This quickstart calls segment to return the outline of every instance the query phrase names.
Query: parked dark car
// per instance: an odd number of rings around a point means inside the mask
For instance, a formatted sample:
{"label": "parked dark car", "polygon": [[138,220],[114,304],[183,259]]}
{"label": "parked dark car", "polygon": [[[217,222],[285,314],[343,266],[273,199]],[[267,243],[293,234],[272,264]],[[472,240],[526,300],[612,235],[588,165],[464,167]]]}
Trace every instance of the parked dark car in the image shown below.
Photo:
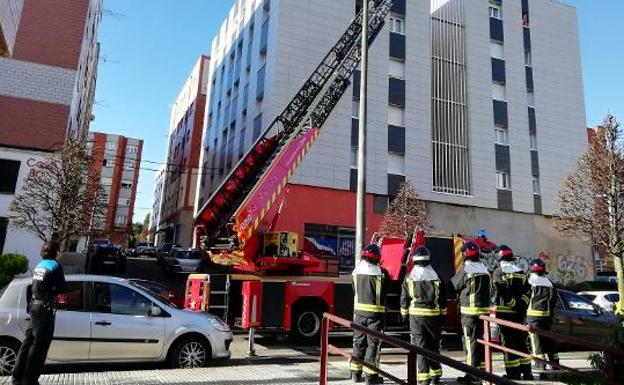
{"label": "parked dark car", "polygon": [[184,297],[179,295],[171,288],[161,283],[149,280],[133,278],[127,279],[134,284],[143,288],[147,291],[162,298],[167,299],[169,303],[174,305],[181,310],[184,306]]}
{"label": "parked dark car", "polygon": [[[570,291],[559,289],[558,294],[552,331],[559,334],[577,337],[596,344],[605,345],[609,342],[613,333],[613,326],[619,322],[618,317],[611,313],[605,312],[602,308],[583,297]],[[581,347],[558,343],[559,351],[580,350],[585,350]],[[499,341],[500,334],[497,325],[491,324],[491,334],[494,341]]]}
{"label": "parked dark car", "polygon": [[143,256],[150,257],[155,257],[157,253],[157,249],[156,248],[153,244],[144,242],[142,243],[138,243],[135,248],[133,253],[134,255],[139,257]]}
{"label": "parked dark car", "polygon": [[88,262],[91,273],[95,274],[113,272],[118,273],[122,273],[125,271],[126,263],[126,256],[121,251],[120,247],[112,244],[103,244],[99,245],[93,245],[89,248],[88,255]]}
{"label": "parked dark car", "polygon": [[163,259],[163,267],[167,272],[176,273],[193,273],[202,271],[203,267],[204,255],[203,251],[199,249],[187,248],[175,248],[170,251],[168,256]]}

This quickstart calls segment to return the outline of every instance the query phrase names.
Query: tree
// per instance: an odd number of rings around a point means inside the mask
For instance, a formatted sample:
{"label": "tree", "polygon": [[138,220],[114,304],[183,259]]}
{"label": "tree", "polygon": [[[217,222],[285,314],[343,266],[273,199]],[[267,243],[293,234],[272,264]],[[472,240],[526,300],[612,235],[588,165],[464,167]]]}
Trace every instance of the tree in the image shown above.
{"label": "tree", "polygon": [[391,202],[382,222],[380,231],[382,236],[389,237],[395,237],[407,239],[416,227],[424,228],[426,221],[426,214],[425,205],[423,201],[419,199],[417,192],[409,182],[405,182],[401,186],[396,196]]}
{"label": "tree", "polygon": [[622,261],[624,250],[624,133],[615,117],[611,115],[607,115],[590,140],[587,149],[577,163],[576,167],[567,177],[559,193],[559,206],[555,221],[555,228],[566,235],[584,238],[603,248],[613,262],[616,272],[620,299],[617,306],[618,314],[624,309],[624,272]]}
{"label": "tree", "polygon": [[129,247],[132,248],[136,247],[136,244],[142,242],[146,242],[149,234],[149,222],[150,214],[148,213],[144,219],[143,223],[136,222],[132,224],[131,231],[129,238]]}
{"label": "tree", "polygon": [[90,157],[85,153],[83,145],[80,141],[69,139],[59,151],[53,154],[46,160],[37,164],[26,178],[22,191],[16,195],[9,208],[11,226],[17,229],[29,231],[45,242],[53,239],[67,246],[69,240],[81,236],[91,235],[95,224],[102,223],[107,203],[106,193],[100,183],[100,177],[92,165]]}
{"label": "tree", "polygon": [[141,225],[141,230],[139,233],[139,238],[138,236],[139,241],[144,242],[146,242],[148,239],[150,228],[149,230],[150,220],[150,215],[152,215],[148,212],[145,217],[143,222]]}

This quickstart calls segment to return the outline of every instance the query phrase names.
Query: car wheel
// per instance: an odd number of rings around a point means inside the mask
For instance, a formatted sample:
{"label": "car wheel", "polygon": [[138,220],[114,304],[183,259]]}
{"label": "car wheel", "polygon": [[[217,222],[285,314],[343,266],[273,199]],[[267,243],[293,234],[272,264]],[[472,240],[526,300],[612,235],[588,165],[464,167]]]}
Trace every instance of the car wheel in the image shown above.
{"label": "car wheel", "polygon": [[16,363],[17,359],[17,354],[19,350],[19,344],[14,342],[6,341],[0,341],[0,376],[7,376],[11,375]]}
{"label": "car wheel", "polygon": [[205,366],[207,364],[210,354],[210,347],[205,341],[198,337],[186,337],[179,341],[172,350],[169,359],[169,363],[172,368],[196,368]]}
{"label": "car wheel", "polygon": [[321,312],[314,308],[310,308],[306,309],[298,309],[294,315],[292,325],[292,332],[295,339],[303,343],[315,343],[319,340],[321,328]]}

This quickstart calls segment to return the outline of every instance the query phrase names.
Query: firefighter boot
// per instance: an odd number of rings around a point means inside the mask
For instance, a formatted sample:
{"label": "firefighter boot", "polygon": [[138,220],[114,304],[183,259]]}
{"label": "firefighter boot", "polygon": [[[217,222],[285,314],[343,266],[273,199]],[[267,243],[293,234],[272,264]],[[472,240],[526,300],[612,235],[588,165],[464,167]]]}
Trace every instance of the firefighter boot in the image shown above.
{"label": "firefighter boot", "polygon": [[354,383],[359,383],[363,382],[362,373],[360,372],[352,372],[351,374],[351,378]]}
{"label": "firefighter boot", "polygon": [[468,385],[480,385],[482,384],[481,380],[471,375],[467,374],[465,376],[457,378],[457,382],[461,384]]}
{"label": "firefighter boot", "polygon": [[384,379],[379,375],[377,374],[373,374],[371,375],[366,375],[365,378],[365,383],[366,385],[373,384],[382,384],[384,383]]}

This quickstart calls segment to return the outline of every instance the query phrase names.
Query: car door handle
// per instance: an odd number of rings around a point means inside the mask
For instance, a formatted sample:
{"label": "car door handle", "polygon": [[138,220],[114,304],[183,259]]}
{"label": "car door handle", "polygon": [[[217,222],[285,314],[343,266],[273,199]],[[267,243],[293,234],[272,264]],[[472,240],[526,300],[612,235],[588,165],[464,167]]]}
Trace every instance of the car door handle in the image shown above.
{"label": "car door handle", "polygon": [[106,326],[112,325],[111,324],[111,322],[105,321],[99,321],[95,322],[95,325]]}

